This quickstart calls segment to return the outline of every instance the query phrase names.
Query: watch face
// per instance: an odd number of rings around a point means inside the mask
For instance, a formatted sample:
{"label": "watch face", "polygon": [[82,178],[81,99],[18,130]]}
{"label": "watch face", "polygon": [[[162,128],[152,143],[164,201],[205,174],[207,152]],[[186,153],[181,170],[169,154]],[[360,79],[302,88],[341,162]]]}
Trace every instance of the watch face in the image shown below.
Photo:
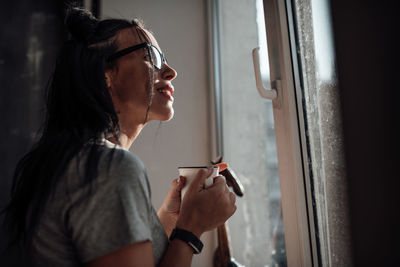
{"label": "watch face", "polygon": [[188,243],[192,248],[193,249],[195,254],[199,254],[201,252],[201,248],[199,248],[193,244],[193,243],[189,241]]}

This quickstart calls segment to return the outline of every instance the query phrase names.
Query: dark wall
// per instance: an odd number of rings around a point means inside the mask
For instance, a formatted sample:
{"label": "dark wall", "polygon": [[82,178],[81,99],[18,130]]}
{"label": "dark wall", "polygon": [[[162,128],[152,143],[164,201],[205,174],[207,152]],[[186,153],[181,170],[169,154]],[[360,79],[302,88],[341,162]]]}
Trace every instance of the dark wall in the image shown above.
{"label": "dark wall", "polygon": [[[4,208],[9,196],[13,172],[18,159],[29,150],[35,139],[44,117],[44,98],[45,88],[54,65],[57,52],[63,41],[67,36],[63,26],[64,8],[65,1],[43,0],[15,0],[13,1],[2,1],[0,9],[0,82],[1,86],[0,93],[0,120],[3,126],[0,136],[0,209]],[[1,254],[0,266],[18,266],[15,256],[11,253]],[[3,228],[0,228],[0,253],[5,248],[5,233]]]}
{"label": "dark wall", "polygon": [[398,254],[400,250],[398,230],[400,226],[399,215],[399,182],[400,176],[398,163],[394,161],[396,153],[399,134],[395,132],[395,127],[399,125],[398,111],[399,101],[398,94],[400,74],[397,59],[398,41],[394,41],[399,32],[397,19],[395,15],[398,11],[395,6],[395,1],[347,0],[332,0],[331,4],[342,103],[346,152],[346,157],[349,185],[352,236],[354,251],[355,266],[395,266],[400,266]]}

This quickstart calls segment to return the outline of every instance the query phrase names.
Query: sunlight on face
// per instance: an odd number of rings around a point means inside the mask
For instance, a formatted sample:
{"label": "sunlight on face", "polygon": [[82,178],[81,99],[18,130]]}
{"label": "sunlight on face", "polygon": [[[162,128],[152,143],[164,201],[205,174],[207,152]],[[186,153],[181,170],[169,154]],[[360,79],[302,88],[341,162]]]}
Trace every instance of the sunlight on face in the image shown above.
{"label": "sunlight on face", "polygon": [[[148,47],[145,47],[134,51],[121,57],[116,60],[116,66],[105,73],[109,80],[111,94],[115,108],[119,115],[121,126],[133,124],[142,124],[152,120],[166,121],[171,119],[174,113],[173,106],[174,99],[172,96],[174,88],[171,82],[176,76],[176,71],[164,63],[160,70],[154,68],[150,60]],[[161,50],[154,36],[148,31],[144,30],[140,36],[134,28],[129,28],[118,33],[117,37],[117,41],[119,45],[118,51],[145,42],[152,44],[160,51]]]}

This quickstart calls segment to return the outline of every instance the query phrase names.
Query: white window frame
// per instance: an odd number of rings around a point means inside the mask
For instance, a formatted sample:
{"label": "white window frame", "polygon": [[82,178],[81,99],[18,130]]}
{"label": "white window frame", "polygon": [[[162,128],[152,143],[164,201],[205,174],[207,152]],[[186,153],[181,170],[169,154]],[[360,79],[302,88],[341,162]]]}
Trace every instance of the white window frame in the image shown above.
{"label": "white window frame", "polygon": [[[293,70],[292,59],[289,31],[291,17],[286,14],[291,12],[290,0],[264,0],[264,5],[271,81],[279,81],[278,98],[274,102],[274,118],[280,182],[281,191],[287,262],[288,266],[318,266],[318,262],[315,236],[314,221],[311,204],[312,200],[310,188],[310,179],[307,166],[306,149],[304,144],[305,136],[302,107],[298,105]],[[210,111],[212,156],[219,155],[223,147],[221,120],[220,93],[219,51],[218,34],[218,0],[207,0],[209,29],[210,64],[209,68],[211,113]]]}
{"label": "white window frame", "polygon": [[264,7],[267,37],[271,81],[280,80],[282,85],[278,89],[278,99],[273,101],[280,101],[280,104],[273,108],[274,114],[275,130],[277,145],[278,162],[282,199],[282,205],[288,266],[317,266],[317,259],[311,255],[316,255],[316,250],[314,236],[314,230],[312,222],[312,211],[307,203],[311,203],[310,187],[308,169],[303,167],[303,153],[305,148],[302,144],[301,132],[304,136],[304,125],[302,111],[296,98],[296,92],[293,71],[291,48],[290,43],[287,10],[290,6],[290,0],[286,4],[284,0],[264,0]]}

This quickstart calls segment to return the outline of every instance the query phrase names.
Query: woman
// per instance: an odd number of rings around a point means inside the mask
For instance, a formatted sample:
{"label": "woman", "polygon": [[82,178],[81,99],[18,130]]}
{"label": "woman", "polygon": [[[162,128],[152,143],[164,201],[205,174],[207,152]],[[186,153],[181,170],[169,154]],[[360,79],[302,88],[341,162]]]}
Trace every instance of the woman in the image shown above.
{"label": "woman", "polygon": [[152,120],[167,121],[173,117],[173,81],[177,72],[168,65],[153,35],[137,21],[113,19],[99,21],[86,11],[78,8],[71,8],[67,14],[66,23],[73,38],[65,43],[60,52],[48,94],[47,115],[41,138],[34,148],[20,161],[16,169],[11,201],[6,211],[6,218],[14,241],[28,251],[29,259],[37,266],[119,266],[190,266],[193,253],[198,253],[202,246],[198,239],[204,232],[224,223],[236,210],[234,194],[228,190],[224,179],[220,176],[214,179],[214,185],[204,190],[203,184],[210,172],[201,171],[190,185],[181,204],[180,192],[185,183],[185,176],[174,180],[160,210],[156,213],[150,202],[150,190],[145,169],[141,161],[128,150],[146,123]]}

